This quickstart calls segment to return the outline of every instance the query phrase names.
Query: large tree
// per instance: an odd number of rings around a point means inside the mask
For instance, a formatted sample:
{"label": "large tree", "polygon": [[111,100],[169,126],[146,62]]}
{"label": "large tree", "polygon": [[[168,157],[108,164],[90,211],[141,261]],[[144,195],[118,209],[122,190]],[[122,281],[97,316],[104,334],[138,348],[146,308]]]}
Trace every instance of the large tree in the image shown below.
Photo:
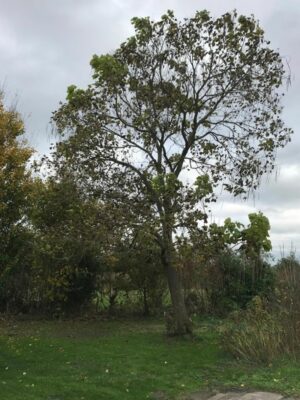
{"label": "large tree", "polygon": [[[101,183],[102,195],[115,193],[124,201],[130,200],[141,213],[140,223],[148,216],[154,237],[160,245],[162,262],[167,275],[176,323],[175,333],[182,334],[191,330],[183,299],[180,270],[176,267],[174,237],[176,230],[181,227],[186,228],[204,218],[203,203],[214,200],[214,188],[219,186],[235,195],[245,195],[250,188],[257,189],[262,174],[273,170],[277,148],[284,146],[289,140],[290,132],[281,119],[281,94],[279,90],[285,76],[283,62],[278,52],[271,49],[263,31],[254,17],[238,16],[235,11],[214,19],[205,11],[197,12],[194,17],[179,22],[170,10],[157,23],[147,18],[133,18],[135,33],[112,54],[93,57],[91,63],[93,70],[93,82],[84,90],[69,86],[67,100],[54,114],[54,121],[59,132],[67,136],[58,146],[56,158],[61,164],[68,164],[81,180],[94,189]],[[195,170],[194,174],[187,175],[191,168]]]}

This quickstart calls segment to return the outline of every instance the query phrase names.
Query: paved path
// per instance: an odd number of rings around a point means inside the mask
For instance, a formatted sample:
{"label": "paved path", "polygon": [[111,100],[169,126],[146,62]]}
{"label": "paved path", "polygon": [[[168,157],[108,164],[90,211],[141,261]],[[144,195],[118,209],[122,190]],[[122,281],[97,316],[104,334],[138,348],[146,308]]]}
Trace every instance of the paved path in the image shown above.
{"label": "paved path", "polygon": [[189,395],[182,400],[279,400],[284,399],[283,395],[277,393],[263,392],[247,392],[249,393],[241,392],[236,392],[220,393],[210,396],[202,392],[197,392]]}

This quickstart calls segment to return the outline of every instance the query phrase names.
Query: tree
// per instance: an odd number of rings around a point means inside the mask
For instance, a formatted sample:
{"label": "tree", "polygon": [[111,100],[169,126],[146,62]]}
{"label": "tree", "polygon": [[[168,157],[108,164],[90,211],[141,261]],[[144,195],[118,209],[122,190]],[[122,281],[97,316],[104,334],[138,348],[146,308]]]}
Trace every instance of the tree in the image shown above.
{"label": "tree", "polygon": [[262,212],[257,213],[252,213],[248,215],[250,223],[246,229],[242,232],[242,238],[245,242],[243,248],[246,254],[250,257],[260,257],[263,250],[267,252],[271,250],[272,246],[269,237],[270,224],[268,218],[262,214]]}
{"label": "tree", "polygon": [[[26,266],[28,251],[31,241],[30,235],[26,225],[26,217],[29,204],[29,197],[31,186],[31,179],[30,172],[27,168],[27,164],[32,154],[32,150],[21,139],[24,132],[24,126],[20,115],[13,109],[10,110],[5,108],[2,96],[0,92],[0,307],[7,308],[9,300],[11,304],[18,295],[16,288],[23,279],[22,268]],[[17,275],[18,279],[14,279]]]}
{"label": "tree", "polygon": [[[282,110],[279,89],[286,74],[280,55],[270,48],[258,23],[253,17],[238,16],[235,11],[214,19],[205,11],[197,12],[193,18],[177,21],[173,12],[169,11],[156,23],[147,18],[133,18],[135,33],[112,54],[93,57],[91,63],[93,70],[93,81],[85,91],[72,86],[68,88],[67,102],[54,113],[53,119],[59,133],[67,136],[57,147],[56,161],[60,166],[69,164],[76,173],[78,181],[83,180],[95,189],[105,179],[108,199],[120,184],[122,199],[139,206],[151,225],[153,236],[160,246],[162,263],[166,271],[176,322],[176,333],[182,334],[192,330],[184,304],[180,272],[174,263],[174,231],[194,226],[206,217],[203,205],[215,199],[214,190],[218,185],[234,195],[246,195],[250,188],[257,189],[261,175],[273,169],[277,147],[283,147],[289,140],[291,131],[285,127],[280,115]],[[198,174],[194,183],[187,183],[186,173],[192,169]]]}
{"label": "tree", "polygon": [[205,289],[211,300],[212,308],[224,312],[233,307],[244,306],[256,295],[270,296],[274,289],[274,272],[263,256],[263,252],[269,252],[272,248],[269,236],[270,225],[267,217],[260,213],[250,213],[248,217],[250,222],[246,227],[241,223],[232,221],[230,218],[226,218],[223,225],[212,224],[206,229],[196,229],[190,237],[191,252],[194,259],[200,260],[191,273],[194,282],[198,280],[200,287]]}

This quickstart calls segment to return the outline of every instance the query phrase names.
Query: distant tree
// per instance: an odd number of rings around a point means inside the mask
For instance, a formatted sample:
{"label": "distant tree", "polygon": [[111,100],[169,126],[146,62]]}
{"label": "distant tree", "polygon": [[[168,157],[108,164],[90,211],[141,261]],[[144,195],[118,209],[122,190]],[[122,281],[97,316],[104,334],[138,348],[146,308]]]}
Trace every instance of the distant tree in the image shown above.
{"label": "distant tree", "polygon": [[10,305],[23,292],[17,293],[25,273],[24,268],[28,267],[27,262],[28,250],[31,245],[31,238],[26,224],[28,207],[30,203],[31,177],[27,164],[33,152],[22,138],[24,131],[24,126],[20,115],[13,109],[6,109],[3,102],[3,97],[0,93],[0,307],[6,309],[9,301]]}
{"label": "distant tree", "polygon": [[275,277],[274,270],[267,261],[266,255],[272,248],[269,236],[270,225],[267,217],[260,212],[248,214],[249,224],[246,226],[241,223],[233,221],[227,217],[221,226],[214,223],[200,229],[196,229],[187,237],[181,238],[181,254],[184,250],[183,261],[187,264],[185,268],[184,281],[185,286],[188,290],[188,297],[196,303],[197,295],[204,293],[204,298],[207,302],[205,311],[214,312],[223,314],[237,307],[243,307],[256,295],[270,297],[274,290]]}
{"label": "distant tree", "polygon": [[76,183],[69,178],[61,179],[50,177],[45,182],[36,178],[33,190],[33,200],[30,215],[30,219],[35,236],[35,247],[34,268],[32,276],[32,284],[35,295],[33,299],[33,305],[41,311],[55,313],[78,310],[79,307],[89,302],[97,289],[97,277],[103,268],[104,253],[107,248],[107,242],[112,235],[108,232],[107,211],[94,200],[86,199],[84,194],[79,191]]}
{"label": "distant tree", "polygon": [[248,217],[249,217],[250,223],[247,228],[243,230],[242,235],[242,240],[245,242],[242,248],[245,250],[246,254],[250,257],[260,257],[263,251],[268,252],[272,249],[271,240],[270,242],[269,236],[270,224],[268,218],[261,212],[258,213],[250,213]]}
{"label": "distant tree", "polygon": [[250,213],[248,216],[250,223],[245,227],[242,223],[230,220],[232,218],[226,218],[223,225],[211,224],[203,230],[197,228],[194,235],[194,240],[197,240],[197,237],[202,237],[206,244],[208,254],[231,247],[244,252],[250,258],[257,258],[261,257],[263,252],[268,252],[273,248],[269,236],[270,224],[268,218],[261,212],[256,213]]}
{"label": "distant tree", "polygon": [[[120,187],[123,200],[140,208],[144,219],[148,219],[154,237],[161,249],[161,259],[167,276],[175,317],[174,333],[181,334],[192,331],[184,303],[180,270],[175,266],[174,233],[180,228],[188,229],[206,218],[202,205],[216,199],[213,194],[215,186],[223,185],[223,189],[235,195],[245,195],[250,188],[257,189],[261,175],[273,169],[277,147],[283,147],[289,140],[291,131],[285,127],[280,115],[282,110],[279,89],[286,73],[280,55],[270,48],[258,23],[253,17],[238,16],[235,11],[214,19],[205,11],[197,12],[194,17],[179,22],[170,10],[155,23],[148,18],[133,18],[135,33],[112,54],[93,57],[91,63],[93,70],[93,83],[85,90],[69,87],[67,101],[54,114],[53,119],[59,133],[67,137],[57,148],[56,163],[71,165],[78,178],[84,180],[97,194],[97,186],[106,182],[106,190],[103,194],[109,196]],[[187,181],[187,172],[193,168],[199,175],[193,183]]]}

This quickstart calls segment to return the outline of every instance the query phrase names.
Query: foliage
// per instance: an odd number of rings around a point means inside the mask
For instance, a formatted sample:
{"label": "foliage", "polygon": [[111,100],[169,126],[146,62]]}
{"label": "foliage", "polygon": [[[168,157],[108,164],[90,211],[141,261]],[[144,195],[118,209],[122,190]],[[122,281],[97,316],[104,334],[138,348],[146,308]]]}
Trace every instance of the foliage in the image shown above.
{"label": "foliage", "polygon": [[250,225],[242,232],[242,238],[245,243],[243,244],[242,248],[245,252],[247,256],[258,257],[260,256],[262,251],[268,252],[273,248],[270,241],[269,236],[270,225],[267,217],[260,212],[258,213],[253,213],[249,214]]}
{"label": "foliage", "polygon": [[181,236],[179,251],[182,255],[184,286],[188,290],[187,300],[195,312],[223,315],[240,307],[244,308],[251,299],[257,295],[270,298],[274,290],[275,280],[274,272],[264,258],[263,247],[270,251],[271,245],[269,238],[270,221],[261,213],[248,215],[250,222],[246,227],[238,222],[233,222],[230,218],[226,218],[223,225],[211,224],[203,229],[194,230],[189,239]]}
{"label": "foliage", "polygon": [[266,262],[262,263],[260,278],[253,281],[253,269],[255,268],[254,261],[250,259],[246,259],[243,255],[237,254],[230,252],[225,252],[217,257],[214,268],[208,281],[212,284],[211,293],[211,299],[212,309],[219,314],[223,315],[230,311],[239,308],[244,308],[255,296],[259,295],[264,297],[270,297],[274,289],[274,274],[271,267]]}
{"label": "foliage", "polygon": [[[19,114],[13,109],[10,110],[5,108],[1,94],[0,95],[0,250],[0,309],[7,309],[19,302],[21,293],[26,292],[26,287],[27,274],[30,267],[30,249],[32,246],[30,233],[26,224],[29,204],[29,198],[31,187],[31,179],[30,172],[27,168],[27,164],[32,154],[32,149],[28,147],[26,143],[22,138],[24,131],[23,123]],[[23,284],[22,292],[17,293]]]}
{"label": "foliage", "polygon": [[218,225],[215,223],[210,224],[207,231],[210,244],[212,247],[210,253],[216,253],[218,249],[237,248],[245,254],[248,258],[257,259],[261,257],[263,252],[269,252],[272,248],[271,242],[269,238],[270,223],[267,217],[261,212],[256,213],[249,213],[248,218],[250,223],[246,227],[241,223],[232,221],[231,218],[226,218],[223,225]]}
{"label": "foliage", "polygon": [[193,313],[200,314],[211,314],[223,316],[234,310],[241,308],[245,308],[254,296],[259,295],[269,298],[272,297],[275,280],[274,273],[271,266],[264,261],[260,279],[253,280],[253,276],[254,262],[240,254],[233,251],[226,250],[219,253],[213,257],[197,266],[192,270],[184,272],[184,284],[186,288],[187,296],[187,300]]}
{"label": "foliage", "polygon": [[163,299],[166,289],[166,282],[160,256],[160,248],[153,240],[146,227],[144,229],[134,232],[131,236],[131,240],[123,240],[123,247],[119,249],[119,268],[128,278],[128,289],[139,292],[139,302],[143,308],[143,315],[147,316],[153,313],[161,312],[163,305]]}
{"label": "foliage", "polygon": [[76,309],[88,302],[96,289],[97,275],[101,269],[101,245],[104,241],[105,227],[104,210],[91,201],[86,201],[80,194],[78,188],[74,182],[68,178],[58,181],[51,178],[46,183],[39,180],[35,181],[33,206],[31,212],[31,220],[35,234],[34,270],[32,276],[33,284],[32,302],[34,307],[44,311],[62,311],[68,309]]}

